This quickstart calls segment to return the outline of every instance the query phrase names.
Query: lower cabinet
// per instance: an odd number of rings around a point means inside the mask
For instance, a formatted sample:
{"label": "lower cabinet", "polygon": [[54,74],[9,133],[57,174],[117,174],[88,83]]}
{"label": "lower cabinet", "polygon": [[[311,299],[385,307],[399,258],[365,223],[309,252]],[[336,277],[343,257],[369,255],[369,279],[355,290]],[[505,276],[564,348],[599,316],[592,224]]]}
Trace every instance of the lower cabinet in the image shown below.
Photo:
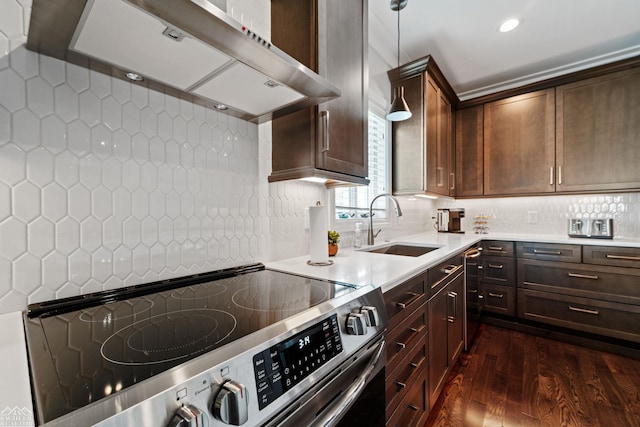
{"label": "lower cabinet", "polygon": [[[547,324],[636,343],[640,342],[640,273],[640,269],[635,267],[640,260],[640,251],[636,248],[629,248],[570,245],[546,245],[545,254],[556,253],[555,259],[527,256],[527,248],[535,244],[525,243],[518,243],[518,318]],[[568,257],[560,255],[561,251],[575,254]],[[566,259],[574,262],[561,262]]]}
{"label": "lower cabinet", "polygon": [[430,408],[434,405],[443,388],[450,370],[456,362],[464,346],[464,321],[465,317],[464,308],[464,275],[462,269],[460,272],[435,294],[428,302],[429,344],[429,384]]}
{"label": "lower cabinet", "polygon": [[389,317],[389,328],[387,335],[385,394],[386,408],[386,426],[422,426],[427,418],[429,409],[428,392],[429,355],[428,348],[428,319],[426,299],[426,290],[427,274],[425,272],[415,276],[385,293],[384,297]]}

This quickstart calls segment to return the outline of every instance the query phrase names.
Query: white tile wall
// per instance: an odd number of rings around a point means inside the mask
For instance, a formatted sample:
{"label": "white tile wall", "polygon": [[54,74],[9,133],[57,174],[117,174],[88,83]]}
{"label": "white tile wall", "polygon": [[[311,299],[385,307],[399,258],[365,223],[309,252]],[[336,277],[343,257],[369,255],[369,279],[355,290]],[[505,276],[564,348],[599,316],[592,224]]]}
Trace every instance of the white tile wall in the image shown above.
{"label": "white tile wall", "polygon": [[[267,184],[271,166],[270,128],[257,126],[157,92],[25,50],[25,45],[31,0],[3,0],[0,4],[0,312],[24,309],[29,303],[254,262],[299,255],[308,251],[308,238],[304,231],[304,208],[327,198],[322,186],[300,183]],[[229,0],[228,13],[264,34],[269,34],[268,0]]]}

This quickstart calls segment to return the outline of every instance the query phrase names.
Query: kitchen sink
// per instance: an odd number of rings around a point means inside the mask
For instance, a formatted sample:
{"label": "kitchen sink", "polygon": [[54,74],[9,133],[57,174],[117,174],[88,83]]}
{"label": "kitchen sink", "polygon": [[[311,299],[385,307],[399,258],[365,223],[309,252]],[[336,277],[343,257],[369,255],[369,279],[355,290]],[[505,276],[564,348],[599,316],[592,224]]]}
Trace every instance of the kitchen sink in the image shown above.
{"label": "kitchen sink", "polygon": [[430,252],[436,250],[440,248],[439,246],[426,246],[422,245],[402,244],[396,243],[384,246],[370,249],[365,249],[361,251],[367,252],[396,255],[417,257]]}

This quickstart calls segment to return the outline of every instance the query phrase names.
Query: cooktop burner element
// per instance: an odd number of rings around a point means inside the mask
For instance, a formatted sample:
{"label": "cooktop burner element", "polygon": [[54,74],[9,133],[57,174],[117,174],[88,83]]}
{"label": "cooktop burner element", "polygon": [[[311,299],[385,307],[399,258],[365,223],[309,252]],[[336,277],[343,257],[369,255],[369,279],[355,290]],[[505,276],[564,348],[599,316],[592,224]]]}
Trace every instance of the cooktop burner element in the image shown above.
{"label": "cooktop burner element", "polygon": [[175,361],[201,354],[213,348],[225,339],[235,330],[237,323],[235,317],[224,311],[213,309],[187,309],[158,315],[145,319],[137,321],[117,331],[106,339],[101,347],[101,354],[107,360],[113,363],[125,365],[141,365],[162,363]]}
{"label": "cooktop burner element", "polygon": [[267,270],[260,264],[132,287],[116,291],[108,291],[61,300],[30,305],[25,320],[36,403],[39,422],[46,422],[100,400],[197,357],[229,344],[245,336],[330,299],[353,292],[356,287]]}

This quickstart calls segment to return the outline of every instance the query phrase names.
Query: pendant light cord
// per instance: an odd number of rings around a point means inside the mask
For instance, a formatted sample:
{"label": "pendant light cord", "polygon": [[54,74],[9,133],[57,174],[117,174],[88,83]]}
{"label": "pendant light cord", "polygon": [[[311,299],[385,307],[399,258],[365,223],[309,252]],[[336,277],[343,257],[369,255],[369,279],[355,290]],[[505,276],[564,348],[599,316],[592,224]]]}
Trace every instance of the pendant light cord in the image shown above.
{"label": "pendant light cord", "polygon": [[397,57],[398,67],[399,69],[400,63],[400,11],[401,9],[398,5],[397,16],[397,30],[398,34],[397,39]]}

